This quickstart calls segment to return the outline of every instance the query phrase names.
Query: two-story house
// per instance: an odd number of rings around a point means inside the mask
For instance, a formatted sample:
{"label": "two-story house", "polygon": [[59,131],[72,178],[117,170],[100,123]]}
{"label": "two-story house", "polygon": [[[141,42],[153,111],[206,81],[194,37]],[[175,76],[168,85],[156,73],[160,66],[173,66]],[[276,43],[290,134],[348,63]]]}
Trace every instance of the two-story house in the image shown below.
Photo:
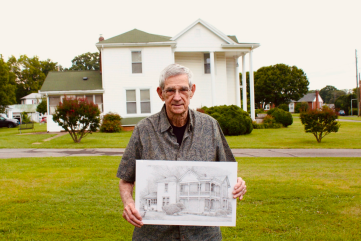
{"label": "two-story house", "polygon": [[[156,92],[159,81],[160,72],[169,64],[176,63],[186,66],[191,69],[194,75],[193,82],[197,85],[197,90],[190,104],[190,108],[195,109],[204,106],[229,105],[233,104],[241,107],[241,87],[239,77],[238,59],[242,56],[242,68],[243,76],[246,76],[245,62],[247,53],[249,57],[250,87],[251,118],[255,119],[252,54],[254,49],[261,45],[254,43],[240,43],[234,35],[226,35],[211,25],[202,20],[198,19],[174,37],[152,34],[135,29],[108,39],[101,37],[96,45],[100,53],[100,71],[83,71],[49,72],[40,92],[48,97],[48,131],[60,131],[61,127],[52,121],[51,115],[59,102],[63,99],[64,95],[76,97],[85,97],[98,104],[103,114],[110,112],[119,113],[122,117],[122,126],[134,126],[141,119],[160,111],[163,104]],[[243,103],[243,109],[247,111],[247,100],[245,79],[242,79]]]}

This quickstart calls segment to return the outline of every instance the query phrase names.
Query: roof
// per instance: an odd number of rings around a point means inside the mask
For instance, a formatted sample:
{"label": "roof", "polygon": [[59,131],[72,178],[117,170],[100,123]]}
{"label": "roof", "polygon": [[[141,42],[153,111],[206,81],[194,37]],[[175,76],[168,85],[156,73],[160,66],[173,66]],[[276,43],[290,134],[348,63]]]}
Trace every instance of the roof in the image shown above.
{"label": "roof", "polygon": [[20,99],[37,99],[41,98],[41,95],[38,93],[32,93],[30,94],[25,96]]}
{"label": "roof", "polygon": [[15,105],[9,105],[8,108],[9,110],[10,108],[13,113],[15,112],[19,112],[34,113],[36,112],[36,109],[38,105],[36,104],[17,104]]}
{"label": "roof", "polygon": [[[52,71],[47,76],[41,89],[41,92],[54,91],[60,91],[81,90],[98,90],[102,89],[102,76],[99,71],[66,71],[62,72]],[[87,77],[87,80],[83,80],[83,77]]]}
{"label": "roof", "polygon": [[145,196],[144,197],[144,198],[148,198],[152,199],[157,198],[157,192],[153,192]]}
{"label": "roof", "polygon": [[297,101],[298,102],[313,102],[316,97],[316,93],[309,93],[307,94]]}
{"label": "roof", "polygon": [[170,41],[171,37],[160,35],[152,34],[136,29],[132,30],[119,35],[100,42],[98,42],[98,44],[109,43],[140,43],[159,42],[165,42]]}
{"label": "roof", "polygon": [[227,35],[228,37],[234,41],[234,42],[239,43],[237,37],[234,35]]}

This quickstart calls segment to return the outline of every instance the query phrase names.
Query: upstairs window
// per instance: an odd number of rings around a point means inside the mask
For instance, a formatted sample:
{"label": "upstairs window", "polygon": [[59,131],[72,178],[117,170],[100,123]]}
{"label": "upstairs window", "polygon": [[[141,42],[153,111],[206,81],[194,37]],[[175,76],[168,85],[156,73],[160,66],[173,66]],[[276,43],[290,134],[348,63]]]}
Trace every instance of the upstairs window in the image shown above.
{"label": "upstairs window", "polygon": [[165,191],[167,194],[168,190],[168,183],[165,183]]}
{"label": "upstairs window", "polygon": [[142,60],[141,51],[133,51],[131,52],[132,56],[132,73],[142,73]]}
{"label": "upstairs window", "polygon": [[205,53],[204,56],[204,73],[207,74],[211,73],[210,64],[210,53]]}

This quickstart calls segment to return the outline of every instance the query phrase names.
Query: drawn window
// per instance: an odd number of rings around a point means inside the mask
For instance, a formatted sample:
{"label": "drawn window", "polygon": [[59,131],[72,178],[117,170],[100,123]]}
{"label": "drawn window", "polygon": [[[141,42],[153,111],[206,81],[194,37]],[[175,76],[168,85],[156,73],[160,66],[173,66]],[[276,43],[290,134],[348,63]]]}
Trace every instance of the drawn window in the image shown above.
{"label": "drawn window", "polygon": [[167,194],[168,190],[168,183],[165,183],[165,191]]}
{"label": "drawn window", "polygon": [[142,60],[141,51],[134,51],[130,52],[132,53],[132,73],[142,73]]}
{"label": "drawn window", "polygon": [[157,203],[157,199],[151,199],[151,204],[152,204],[156,205]]}
{"label": "drawn window", "polygon": [[163,206],[170,204],[169,203],[169,197],[163,197]]}
{"label": "drawn window", "polygon": [[205,191],[210,191],[210,183],[206,183],[205,186]]}
{"label": "drawn window", "polygon": [[210,53],[205,53],[204,56],[204,73],[207,74],[211,73],[210,64]]}

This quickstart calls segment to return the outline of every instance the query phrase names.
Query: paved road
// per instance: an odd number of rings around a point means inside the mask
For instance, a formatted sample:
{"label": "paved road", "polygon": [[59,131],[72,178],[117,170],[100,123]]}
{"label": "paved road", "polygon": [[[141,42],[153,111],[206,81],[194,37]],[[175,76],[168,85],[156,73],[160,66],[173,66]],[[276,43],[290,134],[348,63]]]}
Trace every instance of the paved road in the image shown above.
{"label": "paved road", "polygon": [[[233,154],[237,157],[361,157],[361,149],[232,149]],[[125,149],[117,148],[112,149],[101,148],[99,149],[0,149],[0,158],[10,158],[33,157],[52,157],[75,156],[121,156],[124,152]]]}

